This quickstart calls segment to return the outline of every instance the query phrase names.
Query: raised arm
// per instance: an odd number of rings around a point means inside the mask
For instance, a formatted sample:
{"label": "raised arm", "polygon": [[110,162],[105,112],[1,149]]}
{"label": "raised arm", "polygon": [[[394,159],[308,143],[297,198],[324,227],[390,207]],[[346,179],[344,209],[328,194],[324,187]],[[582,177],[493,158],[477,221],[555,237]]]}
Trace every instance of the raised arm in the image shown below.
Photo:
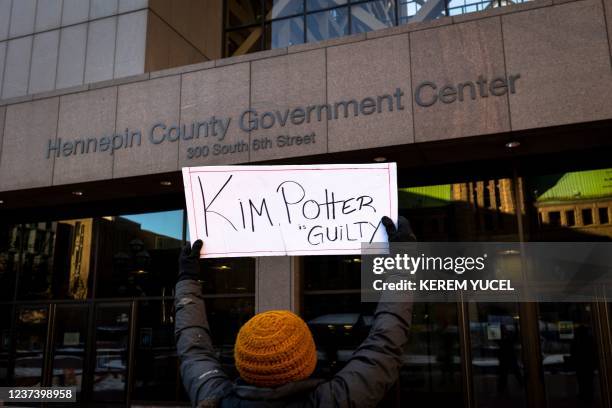
{"label": "raised arm", "polygon": [[215,402],[228,391],[232,383],[222,370],[214,352],[200,284],[197,280],[199,267],[199,256],[203,241],[197,240],[192,247],[188,243],[183,250],[179,258],[179,275],[175,293],[175,333],[177,352],[180,359],[180,369],[183,383],[193,406],[203,401]]}
{"label": "raised arm", "polygon": [[[398,379],[403,349],[408,337],[412,314],[412,306],[411,297],[404,302],[386,302],[384,292],[375,312],[373,324],[368,336],[353,354],[343,369],[338,372],[331,380],[320,385],[313,393],[314,402],[320,406],[351,407],[373,407],[380,403],[385,395]],[[414,235],[407,220],[401,216],[397,230],[389,218],[383,217],[383,223],[387,230],[390,242],[415,241]],[[387,278],[388,282],[399,281],[400,277],[391,275]]]}

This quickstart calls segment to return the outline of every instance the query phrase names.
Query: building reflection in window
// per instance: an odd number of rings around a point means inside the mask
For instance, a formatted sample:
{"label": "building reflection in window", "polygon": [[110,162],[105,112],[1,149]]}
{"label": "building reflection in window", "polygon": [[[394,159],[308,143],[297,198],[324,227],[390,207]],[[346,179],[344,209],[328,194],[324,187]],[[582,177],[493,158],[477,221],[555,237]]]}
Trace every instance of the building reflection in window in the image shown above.
{"label": "building reflection in window", "polygon": [[[411,222],[419,241],[491,241],[496,242],[519,241],[517,211],[523,216],[525,212],[522,202],[521,181],[517,187],[510,177],[492,177],[491,178],[467,180],[450,184],[431,185],[400,188],[399,193],[400,210]],[[522,369],[522,356],[519,333],[518,304],[503,305],[480,303],[470,303],[468,307],[469,340],[471,347],[474,397],[479,407],[497,406],[505,401],[512,401],[510,406],[524,406],[526,397]],[[453,339],[458,348],[458,335]],[[437,324],[443,324],[444,320],[439,318]],[[457,379],[456,375],[445,380]],[[442,335],[440,342],[447,341]],[[453,362],[459,357],[453,355]],[[460,388],[456,381],[453,386]],[[450,363],[446,357],[446,364]]]}
{"label": "building reflection in window", "polygon": [[19,289],[18,298],[23,299],[85,299],[91,296],[92,260],[92,242],[94,227],[94,219],[77,219],[73,220],[54,221],[24,224],[20,225],[23,244],[21,251],[21,270],[19,280]]}
{"label": "building reflection in window", "polygon": [[532,225],[530,240],[545,241],[608,241],[612,239],[612,225],[609,218],[612,213],[612,169],[596,169],[592,170],[543,175],[531,175],[526,178],[526,184],[528,199],[532,213],[531,221]]}
{"label": "building reflection in window", "polygon": [[[530,213],[529,236],[530,241],[612,241],[612,226],[608,220],[612,206],[612,169],[607,168],[551,174],[531,174],[524,176]],[[599,351],[593,330],[593,304],[567,303],[559,304],[543,303],[538,307],[542,361],[547,399],[550,405],[596,407],[602,406],[599,365]]]}
{"label": "building reflection in window", "polygon": [[48,307],[32,308],[25,307],[19,309],[17,319],[15,333],[15,357],[13,378],[15,386],[33,387],[42,385],[42,381],[45,352],[45,346],[47,337],[48,315]]}
{"label": "building reflection in window", "polygon": [[171,296],[178,272],[177,261],[182,242],[183,210],[120,216],[106,216],[98,219],[99,236],[97,260],[97,297]]}
{"label": "building reflection in window", "polygon": [[19,262],[21,243],[21,232],[19,226],[5,223],[0,223],[0,299],[5,301],[14,299],[15,279],[17,271],[17,266]]}

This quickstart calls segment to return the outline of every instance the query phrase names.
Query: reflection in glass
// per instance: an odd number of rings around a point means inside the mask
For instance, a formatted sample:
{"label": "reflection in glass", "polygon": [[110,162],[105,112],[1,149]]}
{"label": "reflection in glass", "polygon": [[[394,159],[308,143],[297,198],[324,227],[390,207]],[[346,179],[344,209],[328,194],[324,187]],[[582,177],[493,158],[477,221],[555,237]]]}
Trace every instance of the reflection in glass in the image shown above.
{"label": "reflection in glass", "polygon": [[356,5],[351,7],[351,33],[355,33],[366,32],[391,27],[395,24],[395,2],[391,0],[376,0]]}
{"label": "reflection in glass", "polygon": [[207,258],[200,260],[200,280],[202,283],[202,289],[204,294],[238,294],[254,296],[255,290],[255,258]]}
{"label": "reflection in glass", "polygon": [[478,406],[489,407],[516,407],[525,406],[525,381],[522,360],[522,353],[520,337],[520,328],[517,304],[496,303],[492,304],[478,303],[469,303],[469,319],[472,356],[472,367],[475,396]]}
{"label": "reflection in glass", "polygon": [[325,256],[311,256],[303,258],[304,270],[309,272],[305,273],[304,290],[310,292],[324,290],[345,290],[349,289],[356,290],[358,294],[361,286],[360,275],[361,257]]}
{"label": "reflection in glass", "polygon": [[297,18],[292,18],[274,21],[272,23],[266,24],[266,49],[280,48],[300,44],[304,42],[304,32],[303,17],[295,17]]}
{"label": "reflection in glass", "polygon": [[228,0],[226,4],[226,21],[227,27],[237,27],[255,23],[262,21],[263,13],[262,0]]}
{"label": "reflection in glass", "polygon": [[242,55],[248,53],[264,50],[262,41],[263,37],[263,29],[261,25],[227,31],[225,37],[225,55],[229,57],[233,56]]}
{"label": "reflection in glass", "polygon": [[103,217],[99,219],[100,232],[99,237],[97,267],[98,297],[107,297],[169,296],[172,292],[178,271],[177,261],[182,241],[182,210],[132,215]]}
{"label": "reflection in glass", "polygon": [[417,405],[452,406],[461,407],[463,403],[461,384],[461,363],[457,314],[457,307],[456,303],[440,304],[418,303],[413,305],[412,326],[411,334],[403,356],[404,364],[400,371],[400,386],[402,401],[409,401]]}
{"label": "reflection in glass", "polygon": [[10,300],[14,299],[15,279],[17,269],[16,267],[19,261],[19,253],[21,245],[21,236],[19,226],[0,222],[0,299],[5,300]]}
{"label": "reflection in glass", "polygon": [[69,220],[23,224],[21,226],[24,243],[22,251],[22,268],[19,280],[19,291],[18,295],[20,299],[85,299],[90,296],[92,255],[92,241],[94,229],[94,219],[76,219]]}
{"label": "reflection in glass", "polygon": [[93,400],[101,402],[115,402],[124,401],[126,388],[128,355],[130,310],[129,305],[99,305],[96,312],[94,380],[93,387]]}
{"label": "reflection in glass", "polygon": [[177,393],[178,389],[177,385],[179,380],[178,371],[178,362],[175,348],[172,304],[172,300],[166,301],[139,301],[138,306],[138,314],[135,344],[134,386],[132,398],[136,400],[159,401],[174,401],[178,399]]}
{"label": "reflection in glass", "polygon": [[449,14],[450,16],[481,11],[526,2],[532,0],[486,0],[482,1],[466,0],[449,0],[448,6]]}
{"label": "reflection in glass", "polygon": [[67,386],[76,387],[77,397],[77,401],[80,401],[83,373],[85,358],[85,350],[87,339],[87,330],[89,313],[89,307],[85,305],[57,305],[55,319],[54,318],[55,325],[52,358],[53,362],[51,386]]}
{"label": "reflection in glass", "polygon": [[353,290],[348,289],[341,291],[324,291],[312,293],[304,291],[304,302],[303,317],[312,332],[317,350],[318,362],[314,376],[321,378],[330,378],[346,364],[352,354],[366,337],[371,326],[375,307],[375,303],[362,303],[359,289]]}
{"label": "reflection in glass", "polygon": [[311,330],[317,350],[318,360],[315,375],[322,378],[329,378],[344,366],[352,354],[366,337],[371,326],[375,307],[375,303],[362,303],[360,292],[360,271],[361,261],[360,257],[348,256],[314,256],[303,258],[304,266],[304,286],[303,317]]}
{"label": "reflection in glass", "polygon": [[254,296],[242,297],[226,295],[221,297],[207,297],[205,301],[208,319],[211,329],[211,335],[216,354],[218,359],[221,363],[224,370],[231,378],[237,378],[238,374],[235,368],[233,353],[235,339],[241,326],[249,320],[254,314],[255,307],[254,300]]}
{"label": "reflection in glass", "polygon": [[18,310],[15,334],[15,352],[14,375],[14,385],[27,387],[40,386],[42,382],[42,372],[45,354],[44,350],[47,337],[48,311],[47,307],[37,308],[29,308],[25,307]]}
{"label": "reflection in glass", "polygon": [[0,386],[8,386],[8,378],[9,362],[11,346],[11,334],[12,306],[8,305],[2,305],[0,308]]}
{"label": "reflection in glass", "polygon": [[307,16],[307,41],[309,42],[320,41],[328,39],[336,38],[341,36],[348,35],[349,31],[348,20],[348,11],[347,6],[326,11],[314,13]]}
{"label": "reflection in glass", "polygon": [[608,241],[612,239],[612,226],[609,222],[609,215],[612,210],[612,169],[596,169],[591,170],[541,175],[530,175],[525,177],[525,182],[528,202],[532,211],[530,234],[529,239],[533,241]]}
{"label": "reflection in glass", "polygon": [[602,407],[599,376],[599,364],[598,349],[593,334],[591,306],[587,304],[563,304],[541,303],[539,307],[539,319],[541,346],[546,394],[549,406],[562,407]]}
{"label": "reflection in glass", "polygon": [[399,24],[405,24],[409,22],[411,17],[415,15],[421,7],[421,3],[413,0],[398,0]]}
{"label": "reflection in glass", "polygon": [[303,0],[271,0],[272,4],[270,5],[270,0],[266,0],[266,20],[274,19],[300,14],[304,12],[304,4]]}
{"label": "reflection in glass", "polygon": [[306,7],[308,12],[329,8],[346,4],[348,0],[306,0]]}
{"label": "reflection in glass", "polygon": [[524,213],[523,205],[517,205],[514,192],[515,186],[511,178],[492,178],[481,180],[471,180],[459,183],[398,188],[398,202],[400,213],[408,218],[419,241],[491,241],[495,242],[518,241],[517,206]]}

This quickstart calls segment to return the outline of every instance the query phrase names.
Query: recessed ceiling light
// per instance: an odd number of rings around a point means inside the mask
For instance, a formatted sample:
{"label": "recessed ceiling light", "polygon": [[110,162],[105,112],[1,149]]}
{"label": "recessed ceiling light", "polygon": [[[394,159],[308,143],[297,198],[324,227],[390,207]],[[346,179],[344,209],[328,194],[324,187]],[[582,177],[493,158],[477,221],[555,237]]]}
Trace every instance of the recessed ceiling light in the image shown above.
{"label": "recessed ceiling light", "polygon": [[165,186],[171,186],[172,184],[172,182],[167,180],[162,180],[164,181],[160,181],[160,185]]}
{"label": "recessed ceiling light", "polygon": [[5,203],[4,202],[4,201],[0,199],[0,205]]}
{"label": "recessed ceiling light", "polygon": [[81,196],[83,195],[83,191],[73,191],[72,194],[76,196]]}
{"label": "recessed ceiling light", "polygon": [[505,144],[505,147],[511,149],[519,147],[522,144],[518,141],[510,141]]}
{"label": "recessed ceiling light", "polygon": [[379,156],[372,159],[376,162],[383,162],[387,161],[387,158],[383,156]]}

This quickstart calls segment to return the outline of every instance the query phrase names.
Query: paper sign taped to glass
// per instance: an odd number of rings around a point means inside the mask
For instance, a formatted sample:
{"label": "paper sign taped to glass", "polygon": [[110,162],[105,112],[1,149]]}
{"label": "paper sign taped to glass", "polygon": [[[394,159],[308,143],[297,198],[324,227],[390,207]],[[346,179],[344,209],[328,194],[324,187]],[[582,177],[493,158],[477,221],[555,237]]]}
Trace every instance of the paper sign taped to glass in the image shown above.
{"label": "paper sign taped to glass", "polygon": [[259,166],[215,166],[187,167],[182,169],[188,218],[190,242],[200,239],[204,241],[202,258],[259,256],[360,254],[363,242],[387,242],[386,231],[380,221],[383,216],[388,216],[397,224],[397,176],[395,163]]}

